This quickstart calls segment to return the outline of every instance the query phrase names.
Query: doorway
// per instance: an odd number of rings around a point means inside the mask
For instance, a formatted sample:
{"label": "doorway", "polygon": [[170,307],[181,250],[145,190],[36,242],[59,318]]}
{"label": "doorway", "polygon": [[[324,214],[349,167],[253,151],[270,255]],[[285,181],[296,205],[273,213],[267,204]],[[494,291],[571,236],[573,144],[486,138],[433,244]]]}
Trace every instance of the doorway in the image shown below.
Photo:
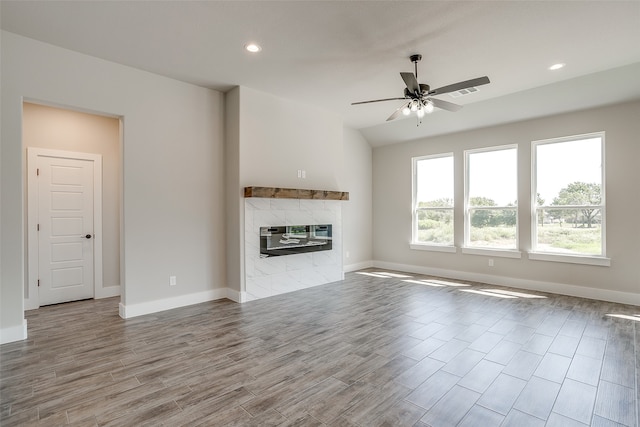
{"label": "doorway", "polygon": [[25,295],[25,309],[29,310],[44,305],[89,298],[102,298],[120,295],[121,187],[121,122],[119,118],[86,113],[28,102],[23,102],[23,144],[27,153],[26,199],[27,257]]}
{"label": "doorway", "polygon": [[37,253],[37,297],[39,306],[92,298],[95,296],[95,287],[101,287],[101,276],[102,266],[102,241],[101,234],[94,231],[102,229],[101,213],[102,209],[102,159],[100,155],[33,148],[28,148],[29,173],[28,179],[31,196],[29,209],[34,211],[30,217],[35,221],[35,239],[38,246],[32,250]]}

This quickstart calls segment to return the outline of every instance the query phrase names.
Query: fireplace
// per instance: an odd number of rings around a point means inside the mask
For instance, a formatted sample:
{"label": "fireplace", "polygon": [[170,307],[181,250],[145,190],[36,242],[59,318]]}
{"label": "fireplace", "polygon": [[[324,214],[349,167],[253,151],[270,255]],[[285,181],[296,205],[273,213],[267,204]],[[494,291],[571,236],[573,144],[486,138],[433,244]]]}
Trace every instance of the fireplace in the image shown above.
{"label": "fireplace", "polygon": [[[242,301],[250,301],[342,280],[344,277],[342,255],[342,206],[348,198],[348,193],[328,191],[263,187],[245,187],[243,261],[241,268],[243,275],[244,287],[240,297]],[[280,244],[281,239],[289,242]],[[305,243],[304,247],[293,248]]]}
{"label": "fireplace", "polygon": [[332,248],[332,224],[322,224],[320,225],[298,225],[276,226],[260,227],[260,258],[298,254],[310,252],[325,251],[330,251]]}

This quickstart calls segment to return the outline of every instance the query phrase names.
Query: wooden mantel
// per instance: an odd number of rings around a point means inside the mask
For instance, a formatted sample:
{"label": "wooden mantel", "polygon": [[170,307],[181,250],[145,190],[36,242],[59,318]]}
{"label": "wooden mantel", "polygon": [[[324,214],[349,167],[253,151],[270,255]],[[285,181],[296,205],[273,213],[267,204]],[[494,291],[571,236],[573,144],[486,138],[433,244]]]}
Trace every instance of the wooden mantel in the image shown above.
{"label": "wooden mantel", "polygon": [[336,191],[303,189],[278,188],[274,187],[244,187],[244,198],[275,198],[298,199],[329,200],[340,200],[344,201],[349,200],[349,193]]}

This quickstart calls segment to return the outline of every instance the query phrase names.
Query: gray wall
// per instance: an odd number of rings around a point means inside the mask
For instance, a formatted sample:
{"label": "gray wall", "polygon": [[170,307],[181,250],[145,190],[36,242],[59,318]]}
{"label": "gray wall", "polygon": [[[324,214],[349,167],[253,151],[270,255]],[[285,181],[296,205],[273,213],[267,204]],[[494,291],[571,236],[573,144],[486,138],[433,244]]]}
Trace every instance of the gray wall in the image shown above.
{"label": "gray wall", "polygon": [[[640,200],[637,184],[640,180],[640,168],[636,165],[640,154],[640,101],[623,104],[435,137],[422,140],[376,148],[373,153],[374,223],[373,257],[378,264],[387,266],[400,265],[413,270],[430,270],[452,275],[481,278],[491,281],[608,299],[619,300],[630,295],[640,303],[639,272],[640,248],[638,244],[640,233],[637,223]],[[468,149],[513,144],[518,144],[518,163],[520,250],[526,252],[531,248],[530,202],[531,174],[531,141],[571,135],[590,133],[597,131],[606,131],[607,256],[611,258],[611,267],[593,266],[529,260],[524,252],[522,259],[495,258],[495,267],[489,267],[486,256],[419,251],[410,249],[411,229],[411,157],[452,151],[455,157],[456,219],[455,244],[461,247],[463,240],[463,150]]]}
{"label": "gray wall", "polygon": [[227,287],[235,292],[235,300],[239,300],[244,287],[244,276],[243,271],[244,259],[242,251],[244,243],[244,238],[241,232],[243,225],[244,208],[242,204],[242,191],[240,183],[240,88],[236,87],[225,94],[225,173],[226,231],[226,251]]}
{"label": "gray wall", "polygon": [[[22,107],[24,99],[70,109],[119,117],[123,123],[122,166],[122,224],[120,263],[123,305],[139,313],[191,303],[222,295],[238,296],[242,289],[240,247],[243,241],[241,187],[249,185],[291,187],[350,191],[353,201],[343,222],[356,224],[344,239],[356,261],[370,259],[371,188],[370,163],[371,149],[357,132],[344,129],[342,121],[332,113],[247,88],[236,88],[226,95],[213,91],[78,53],[3,31],[1,41],[2,57],[0,82],[2,103],[0,164],[1,184],[0,231],[0,342],[22,339],[25,328],[23,299],[25,280],[25,204],[24,173],[26,153],[22,145]],[[297,179],[297,169],[307,170],[307,180]],[[177,275],[178,286],[169,287],[170,275]]]}
{"label": "gray wall", "polygon": [[[240,182],[240,186],[257,186],[330,190],[340,191],[344,183],[343,161],[342,120],[337,116],[327,111],[298,102],[284,99],[246,87],[240,87]],[[306,170],[306,178],[302,179],[297,177],[297,169]]]}
{"label": "gray wall", "polygon": [[[123,224],[124,230],[123,261],[124,291],[122,298],[124,305],[133,305],[192,294],[206,293],[225,286],[225,269],[224,226],[223,94],[66,50],[2,31],[1,95],[2,109],[1,184],[2,210],[0,220],[2,236],[0,299],[0,328],[10,334],[23,325],[24,245],[24,212],[22,127],[22,104],[24,98],[86,111],[103,113],[124,118],[123,163]],[[169,287],[169,275],[177,276],[178,286]]]}
{"label": "gray wall", "polygon": [[[29,103],[25,103],[23,110],[23,148],[34,147],[67,151],[100,154],[102,158],[102,227],[103,281],[103,288],[120,286],[120,178],[121,174],[120,163],[120,124],[119,119]],[[28,208],[25,204],[25,215]]]}
{"label": "gray wall", "polygon": [[359,131],[344,127],[344,143],[345,175],[346,185],[343,191],[350,191],[349,201],[345,202],[342,209],[343,227],[343,259],[345,271],[350,271],[371,266],[373,252],[372,247],[373,243],[372,234],[373,227],[372,202],[373,193],[372,184],[372,149],[368,143]]}
{"label": "gray wall", "polygon": [[[373,149],[373,198],[369,202],[371,149],[359,133],[345,128],[337,117],[315,108],[245,88],[234,89],[227,97],[227,140],[238,145],[224,148],[224,96],[220,93],[62,49],[2,31],[1,96],[2,119],[0,161],[1,189],[0,225],[0,329],[3,340],[19,335],[23,322],[23,292],[25,280],[24,213],[24,149],[22,145],[22,106],[25,99],[121,117],[124,123],[123,164],[123,242],[121,258],[125,305],[135,305],[231,288],[239,292],[242,285],[231,275],[227,281],[226,266],[239,267],[240,260],[228,259],[224,243],[231,238],[241,244],[241,187],[251,185],[313,188],[350,191],[352,200],[344,205],[344,246],[351,256],[344,264],[365,264],[372,258],[377,263],[416,269],[425,268],[529,284],[541,283],[565,291],[571,287],[596,291],[596,297],[612,293],[638,295],[639,232],[635,224],[640,201],[636,185],[640,177],[637,161],[640,153],[640,102],[630,103],[499,126]],[[411,157],[453,151],[456,155],[458,206],[462,192],[462,153],[464,149],[509,144],[519,144],[520,245],[523,252],[530,248],[529,202],[530,172],[530,141],[597,131],[606,131],[607,187],[607,254],[612,260],[610,268],[527,260],[498,258],[491,269],[483,256],[415,251],[409,249],[411,230]],[[296,169],[307,169],[307,180],[298,180]],[[178,286],[168,287],[169,275],[177,275]],[[461,244],[462,229],[456,228],[456,244]],[[237,229],[224,235],[229,223]],[[376,230],[371,246],[369,231]]]}

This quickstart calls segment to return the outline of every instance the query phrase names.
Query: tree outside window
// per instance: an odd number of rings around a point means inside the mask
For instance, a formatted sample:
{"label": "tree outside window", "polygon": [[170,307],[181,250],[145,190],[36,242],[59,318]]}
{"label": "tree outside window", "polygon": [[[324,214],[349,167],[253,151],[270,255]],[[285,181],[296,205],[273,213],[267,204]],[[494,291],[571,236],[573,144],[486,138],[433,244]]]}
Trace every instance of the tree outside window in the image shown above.
{"label": "tree outside window", "polygon": [[452,246],[454,242],[454,218],[453,153],[413,158],[413,173],[414,177],[413,190],[414,207],[413,212],[413,236],[411,241],[415,244],[445,246]]}
{"label": "tree outside window", "polygon": [[516,250],[518,246],[517,235],[517,214],[518,210],[517,197],[517,148],[513,145],[479,150],[470,150],[466,152],[466,208],[465,247],[476,248],[506,250]]}
{"label": "tree outside window", "polygon": [[533,208],[534,215],[532,231],[533,250],[537,252],[587,256],[605,256],[604,235],[605,230],[604,217],[605,210],[603,181],[604,175],[603,159],[604,141],[604,133],[586,135],[533,142],[532,147],[533,172],[532,183],[534,194],[538,195]]}

